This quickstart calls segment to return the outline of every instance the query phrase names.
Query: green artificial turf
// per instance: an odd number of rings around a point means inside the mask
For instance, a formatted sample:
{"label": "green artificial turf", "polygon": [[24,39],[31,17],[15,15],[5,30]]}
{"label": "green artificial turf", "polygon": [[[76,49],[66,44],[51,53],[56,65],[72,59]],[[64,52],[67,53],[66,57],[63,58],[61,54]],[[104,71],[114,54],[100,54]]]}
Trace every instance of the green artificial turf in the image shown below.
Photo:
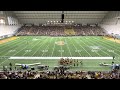
{"label": "green artificial turf", "polygon": [[[81,60],[83,61],[83,65],[79,65],[78,67],[72,67],[71,70],[87,70],[87,71],[91,70],[98,71],[111,70],[110,67],[100,66],[99,67],[99,63],[103,62],[110,63],[110,65],[112,61],[115,61],[115,63],[120,63],[120,44],[112,41],[106,40],[108,39],[103,39],[102,36],[78,36],[60,37],[41,36],[19,36],[19,39],[18,39],[1,44],[0,45],[0,58],[1,56],[0,63],[0,67],[1,69],[3,65],[7,65],[8,66],[10,62],[14,64],[13,65],[16,63],[22,63],[20,64],[27,63],[33,63],[40,62],[45,65],[49,65],[51,70],[54,66],[57,66],[59,60],[12,60],[8,59],[9,57],[13,56],[18,56],[18,57],[22,56],[27,57],[25,56],[40,57],[111,57],[115,56],[115,60]],[[58,45],[59,42],[62,41],[64,45]],[[5,57],[7,58],[2,58]],[[80,59],[79,61],[81,61]]]}

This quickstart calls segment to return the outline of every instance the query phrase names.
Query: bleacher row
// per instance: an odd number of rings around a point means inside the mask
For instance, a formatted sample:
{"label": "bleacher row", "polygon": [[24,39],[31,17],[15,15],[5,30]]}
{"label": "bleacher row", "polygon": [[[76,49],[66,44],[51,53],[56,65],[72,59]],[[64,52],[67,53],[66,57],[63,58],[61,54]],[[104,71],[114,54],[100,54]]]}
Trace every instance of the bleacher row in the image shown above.
{"label": "bleacher row", "polygon": [[25,26],[21,27],[16,35],[33,35],[48,36],[66,36],[71,35],[75,36],[84,35],[94,35],[92,36],[100,35],[104,35],[104,31],[101,27],[97,26],[94,27],[90,26],[72,26],[68,28],[69,27],[63,26]]}
{"label": "bleacher row", "polygon": [[44,71],[40,72],[36,71],[19,71],[15,72],[17,71],[12,71],[0,72],[0,79],[120,79],[120,72],[119,72],[115,70],[107,72],[103,71],[85,71],[87,72],[83,71],[77,71],[71,72],[73,71],[66,71],[62,69],[64,68],[60,68],[59,71]]}

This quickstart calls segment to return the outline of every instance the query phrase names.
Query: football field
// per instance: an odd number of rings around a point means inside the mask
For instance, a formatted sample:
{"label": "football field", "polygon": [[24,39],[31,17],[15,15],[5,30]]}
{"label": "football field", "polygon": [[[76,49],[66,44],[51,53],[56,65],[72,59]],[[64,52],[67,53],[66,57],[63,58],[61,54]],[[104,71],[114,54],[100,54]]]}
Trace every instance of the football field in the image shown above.
{"label": "football field", "polygon": [[[101,36],[77,36],[63,37],[59,37],[41,36],[19,36],[14,40],[12,40],[8,42],[4,43],[0,43],[0,68],[1,70],[3,65],[4,65],[8,66],[10,62],[14,64],[13,65],[16,63],[26,64],[33,63],[41,62],[41,64],[47,65],[51,66],[50,67],[51,70],[53,67],[58,65],[58,63],[59,59],[53,59],[56,57],[78,57],[88,57],[88,59],[79,59],[79,61],[83,60],[83,65],[79,65],[78,67],[74,67],[70,69],[73,70],[92,70],[96,71],[101,70],[110,70],[110,67],[100,66],[99,67],[99,63],[104,62],[111,64],[112,60],[113,61],[116,63],[120,63],[120,43],[116,43],[115,41],[112,41],[105,39]],[[113,59],[89,59],[89,57],[112,57],[115,56],[115,57],[114,61]],[[44,58],[45,59],[36,59],[33,57],[44,57]],[[29,59],[24,59],[24,56],[25,57],[32,57]],[[45,58],[45,57],[50,57],[49,59]],[[15,57],[18,57],[16,60]],[[22,56],[23,58],[21,58]]]}

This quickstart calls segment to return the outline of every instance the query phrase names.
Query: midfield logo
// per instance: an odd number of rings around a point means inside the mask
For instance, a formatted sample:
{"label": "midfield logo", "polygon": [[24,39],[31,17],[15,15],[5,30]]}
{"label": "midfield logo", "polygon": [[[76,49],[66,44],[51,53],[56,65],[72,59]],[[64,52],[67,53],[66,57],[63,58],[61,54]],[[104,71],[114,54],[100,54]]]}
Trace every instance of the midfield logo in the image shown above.
{"label": "midfield logo", "polygon": [[55,44],[63,46],[61,45],[65,45],[65,42],[63,41],[57,41],[59,42],[55,42]]}

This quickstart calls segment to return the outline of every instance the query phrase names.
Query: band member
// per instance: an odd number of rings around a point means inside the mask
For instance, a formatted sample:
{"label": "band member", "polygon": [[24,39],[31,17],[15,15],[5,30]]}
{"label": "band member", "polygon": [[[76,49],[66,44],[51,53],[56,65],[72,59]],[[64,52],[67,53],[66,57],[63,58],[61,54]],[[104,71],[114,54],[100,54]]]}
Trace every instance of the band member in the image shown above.
{"label": "band member", "polygon": [[83,63],[84,62],[80,61],[80,64],[83,65]]}
{"label": "band member", "polygon": [[12,63],[9,63],[10,66],[12,66]]}
{"label": "band member", "polygon": [[77,61],[77,67],[79,64],[78,59]]}
{"label": "band member", "polygon": [[75,68],[75,64],[74,62],[74,66]]}
{"label": "band member", "polygon": [[74,66],[74,68],[76,64],[75,63],[76,63],[74,58]]}
{"label": "band member", "polygon": [[114,64],[113,60],[112,62],[112,66]]}
{"label": "band member", "polygon": [[115,58],[115,56],[113,56],[113,61]]}
{"label": "band member", "polygon": [[11,66],[10,68],[9,68],[11,72],[12,70]]}

